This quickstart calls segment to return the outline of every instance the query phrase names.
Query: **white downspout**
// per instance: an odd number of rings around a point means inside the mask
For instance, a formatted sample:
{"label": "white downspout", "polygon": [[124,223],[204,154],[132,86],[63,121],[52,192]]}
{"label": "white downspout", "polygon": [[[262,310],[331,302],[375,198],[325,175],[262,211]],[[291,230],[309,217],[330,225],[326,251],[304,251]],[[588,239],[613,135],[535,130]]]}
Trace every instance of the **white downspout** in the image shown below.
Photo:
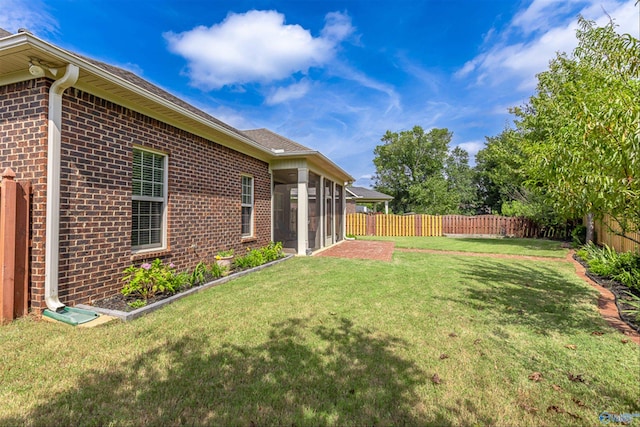
{"label": "white downspout", "polygon": [[76,65],[68,64],[64,75],[53,83],[49,92],[49,106],[47,156],[47,184],[46,219],[45,268],[45,301],[48,309],[55,312],[65,307],[59,300],[58,294],[59,256],[60,179],[62,103],[63,92],[77,82],[79,74],[79,69]]}

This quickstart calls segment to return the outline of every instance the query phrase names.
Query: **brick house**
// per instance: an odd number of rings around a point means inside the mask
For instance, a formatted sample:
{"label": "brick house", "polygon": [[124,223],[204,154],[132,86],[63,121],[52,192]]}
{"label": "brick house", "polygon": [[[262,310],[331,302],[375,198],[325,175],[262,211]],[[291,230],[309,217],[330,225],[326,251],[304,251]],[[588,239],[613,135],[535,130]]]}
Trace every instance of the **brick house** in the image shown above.
{"label": "brick house", "polygon": [[342,240],[344,234],[345,186],[354,179],[322,154],[265,129],[242,132],[201,111],[130,72],[66,51],[25,31],[12,34],[0,29],[0,168],[11,167],[19,179],[33,183],[31,224],[30,275],[30,304],[33,311],[91,302],[120,291],[122,272],[127,266],[158,258],[173,262],[180,269],[191,269],[201,260],[211,261],[218,251],[233,248],[237,253],[281,240],[288,251],[304,255]]}

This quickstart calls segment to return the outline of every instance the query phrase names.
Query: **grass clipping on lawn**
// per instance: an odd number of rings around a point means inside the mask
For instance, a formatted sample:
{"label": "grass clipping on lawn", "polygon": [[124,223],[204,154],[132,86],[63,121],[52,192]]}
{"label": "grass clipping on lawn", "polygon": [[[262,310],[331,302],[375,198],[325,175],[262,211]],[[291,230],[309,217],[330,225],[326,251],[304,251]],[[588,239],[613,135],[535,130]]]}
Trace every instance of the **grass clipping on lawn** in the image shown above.
{"label": "grass clipping on lawn", "polygon": [[0,425],[141,425],[207,424],[212,425],[536,425],[595,425],[600,413],[638,413],[638,347],[607,326],[598,314],[595,291],[575,276],[572,264],[457,257],[419,253],[396,252],[392,263],[324,258],[298,258],[181,300],[134,322],[110,324],[100,328],[82,329],[24,318],[0,329],[1,362],[0,381]]}

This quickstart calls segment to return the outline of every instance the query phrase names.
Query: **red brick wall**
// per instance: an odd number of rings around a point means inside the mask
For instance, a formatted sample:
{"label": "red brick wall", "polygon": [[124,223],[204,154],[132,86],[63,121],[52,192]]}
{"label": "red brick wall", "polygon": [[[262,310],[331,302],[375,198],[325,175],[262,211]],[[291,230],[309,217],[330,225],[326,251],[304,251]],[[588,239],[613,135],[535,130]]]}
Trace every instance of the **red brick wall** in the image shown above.
{"label": "red brick wall", "polygon": [[31,300],[32,307],[43,307],[44,282],[45,272],[46,175],[47,155],[46,148],[48,112],[48,89],[51,83],[44,78],[0,87],[0,169],[10,167],[15,171],[17,181],[31,181],[33,190],[31,212],[30,236],[31,240],[30,261]]}
{"label": "red brick wall", "polygon": [[346,203],[346,213],[347,215],[356,213],[356,204],[355,200],[351,199],[348,199]]}
{"label": "red brick wall", "polygon": [[[60,300],[65,303],[85,303],[116,293],[122,288],[122,270],[132,264],[138,265],[148,260],[159,258],[173,262],[179,270],[192,269],[200,261],[212,262],[217,251],[232,248],[238,253],[244,253],[247,247],[265,246],[270,241],[271,203],[268,164],[225,147],[76,89],[69,89],[64,98],[62,140],[63,153],[62,169]],[[169,157],[168,194],[168,250],[132,256],[130,240],[131,216],[131,165],[134,145],[164,152]],[[243,240],[241,236],[241,174],[254,176],[255,206],[255,239]]]}
{"label": "red brick wall", "polygon": [[[270,179],[268,164],[79,90],[72,88],[66,91],[63,100],[60,230],[60,262],[59,293],[61,302],[70,305],[89,302],[120,292],[123,268],[158,257],[174,263],[179,270],[191,269],[201,260],[212,261],[216,251],[232,248],[243,254],[248,246],[253,248],[266,245],[270,239],[271,210]],[[43,309],[44,273],[44,236],[46,185],[47,88],[51,82],[40,80],[0,88],[0,105],[10,107],[2,115],[0,124],[3,167],[12,166],[19,178],[32,180],[34,187],[34,213],[32,263],[32,309]],[[134,145],[159,150],[167,154],[169,159],[168,212],[168,250],[161,252],[132,256],[130,240],[131,218],[131,167]],[[255,239],[242,240],[240,218],[241,173],[254,176],[255,211]]]}

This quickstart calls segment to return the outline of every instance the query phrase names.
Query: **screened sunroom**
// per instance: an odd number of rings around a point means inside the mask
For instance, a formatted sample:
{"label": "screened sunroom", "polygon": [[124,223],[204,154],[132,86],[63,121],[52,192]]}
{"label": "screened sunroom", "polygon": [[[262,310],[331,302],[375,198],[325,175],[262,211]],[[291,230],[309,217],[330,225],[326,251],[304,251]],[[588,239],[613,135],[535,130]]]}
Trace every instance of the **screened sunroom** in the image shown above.
{"label": "screened sunroom", "polygon": [[344,239],[345,213],[344,184],[336,182],[325,176],[305,168],[289,169],[273,170],[273,235],[274,241],[281,241],[285,249],[298,254],[309,254],[316,250],[329,246]]}
{"label": "screened sunroom", "polygon": [[258,142],[268,147],[278,154],[278,158],[270,163],[272,175],[272,228],[273,240],[282,242],[285,250],[300,255],[308,255],[318,250],[332,245],[344,239],[346,206],[345,193],[345,186],[353,181],[352,177],[320,153],[312,150],[265,129],[244,132]]}

